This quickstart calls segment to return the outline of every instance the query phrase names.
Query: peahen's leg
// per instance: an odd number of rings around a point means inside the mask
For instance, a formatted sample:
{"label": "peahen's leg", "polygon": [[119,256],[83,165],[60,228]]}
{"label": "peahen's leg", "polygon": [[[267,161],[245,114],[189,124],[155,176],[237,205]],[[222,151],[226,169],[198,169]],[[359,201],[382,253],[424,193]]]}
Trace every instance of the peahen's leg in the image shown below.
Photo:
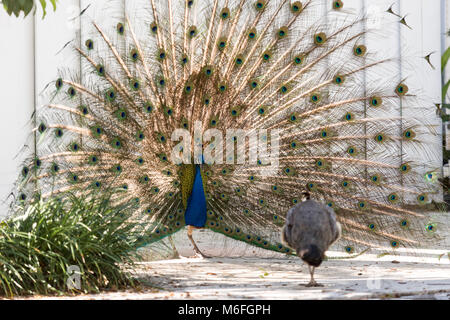
{"label": "peahen's leg", "polygon": [[309,270],[311,277],[310,282],[306,285],[304,286],[309,287],[323,287],[323,285],[317,283],[314,279],[314,275],[315,267],[308,265]]}
{"label": "peahen's leg", "polygon": [[188,225],[188,227],[187,234],[189,239],[193,245],[194,249],[194,253],[195,252],[197,256],[199,255],[204,258],[210,258],[210,256],[208,256],[202,253],[197,246],[192,236],[193,231],[195,227]]}

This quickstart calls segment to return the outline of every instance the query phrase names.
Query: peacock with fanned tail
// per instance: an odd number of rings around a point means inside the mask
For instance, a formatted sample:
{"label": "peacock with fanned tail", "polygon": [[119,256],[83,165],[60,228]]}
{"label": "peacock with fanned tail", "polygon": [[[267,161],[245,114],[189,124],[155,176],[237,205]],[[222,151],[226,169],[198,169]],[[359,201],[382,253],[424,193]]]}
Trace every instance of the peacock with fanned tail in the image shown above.
{"label": "peacock with fanned tail", "polygon": [[345,12],[344,1],[329,1],[325,9],[318,1],[256,0],[187,0],[148,1],[140,11],[147,19],[138,20],[126,15],[113,30],[105,30],[94,22],[95,35],[76,50],[82,58],[84,77],[62,76],[56,80],[53,94],[48,104],[38,112],[35,134],[39,142],[36,153],[24,163],[18,188],[18,202],[26,204],[37,194],[45,198],[69,192],[81,193],[114,189],[118,191],[116,202],[135,202],[136,215],[143,223],[142,239],[144,243],[156,242],[188,226],[188,234],[198,254],[202,254],[192,239],[192,229],[205,228],[259,247],[289,254],[293,251],[279,243],[279,234],[289,208],[301,201],[304,193],[334,209],[343,231],[340,247],[351,254],[367,247],[413,247],[433,236],[437,227],[420,208],[439,192],[438,171],[427,167],[424,157],[416,159],[408,154],[427,153],[427,135],[433,134],[424,122],[398,115],[401,106],[415,106],[416,100],[406,81],[396,81],[395,59],[378,57],[365,42],[367,18]]}

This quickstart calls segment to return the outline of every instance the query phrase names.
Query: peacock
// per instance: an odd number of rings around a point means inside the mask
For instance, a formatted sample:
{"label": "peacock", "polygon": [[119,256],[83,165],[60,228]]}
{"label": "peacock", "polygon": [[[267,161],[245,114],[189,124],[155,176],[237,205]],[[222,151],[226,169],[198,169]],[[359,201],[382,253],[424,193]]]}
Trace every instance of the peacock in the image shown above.
{"label": "peacock", "polygon": [[[303,194],[333,209],[343,230],[337,246],[349,255],[372,247],[413,248],[436,237],[437,226],[423,207],[440,195],[439,168],[431,168],[427,161],[439,148],[429,148],[438,134],[420,113],[421,103],[407,79],[399,80],[396,57],[385,56],[369,45],[369,17],[345,8],[345,1],[233,0],[148,0],[140,3],[137,15],[126,14],[107,29],[93,20],[93,35],[73,48],[82,59],[82,74],[63,70],[55,77],[46,104],[37,110],[32,136],[36,142],[35,150],[24,158],[16,188],[16,203],[24,207],[37,197],[45,199],[71,193],[79,194],[115,190],[114,202],[134,204],[135,218],[142,223],[142,245],[156,243],[185,228],[198,256],[206,256],[193,240],[193,231],[202,227],[261,248],[289,255],[296,253],[280,242],[280,233],[289,209],[303,201]],[[401,27],[408,26],[391,7],[385,13]],[[402,111],[419,110],[416,117],[407,117]]]}

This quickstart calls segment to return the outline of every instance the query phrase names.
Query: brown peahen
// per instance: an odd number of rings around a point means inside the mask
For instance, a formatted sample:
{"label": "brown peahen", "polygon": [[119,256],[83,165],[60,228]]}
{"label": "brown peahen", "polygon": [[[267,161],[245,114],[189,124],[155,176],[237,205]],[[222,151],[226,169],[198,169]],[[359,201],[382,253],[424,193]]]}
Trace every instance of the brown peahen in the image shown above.
{"label": "brown peahen", "polygon": [[[440,148],[428,148],[435,133],[423,118],[415,119],[401,114],[400,110],[420,108],[416,93],[409,89],[408,80],[398,81],[397,58],[378,54],[366,41],[368,35],[367,18],[347,11],[344,1],[325,1],[246,0],[147,0],[139,10],[139,16],[126,16],[112,29],[93,23],[96,33],[75,49],[82,58],[82,76],[63,71],[54,83],[54,90],[46,106],[38,110],[35,134],[38,141],[35,154],[25,160],[17,188],[18,202],[25,205],[37,195],[46,198],[67,192],[80,193],[115,189],[116,202],[135,202],[136,216],[143,224],[142,239],[144,244],[156,242],[188,226],[188,233],[197,253],[202,254],[193,241],[191,232],[196,228],[205,228],[259,247],[289,254],[293,251],[279,242],[280,231],[289,209],[300,202],[303,192],[309,192],[312,198],[333,208],[342,227],[341,248],[350,254],[370,247],[414,247],[433,237],[437,227],[421,207],[439,195],[438,168],[430,168],[426,159]],[[389,10],[384,14],[396,19]]]}
{"label": "brown peahen", "polygon": [[325,258],[325,253],[333,243],[337,241],[341,235],[341,226],[336,220],[334,209],[310,199],[309,193],[306,193],[306,201],[302,202],[289,210],[286,217],[286,222],[281,234],[283,244],[295,250],[297,254],[303,261],[307,263],[311,277],[310,281],[306,286],[308,287],[323,286],[314,280],[314,274],[315,268],[319,267]]}

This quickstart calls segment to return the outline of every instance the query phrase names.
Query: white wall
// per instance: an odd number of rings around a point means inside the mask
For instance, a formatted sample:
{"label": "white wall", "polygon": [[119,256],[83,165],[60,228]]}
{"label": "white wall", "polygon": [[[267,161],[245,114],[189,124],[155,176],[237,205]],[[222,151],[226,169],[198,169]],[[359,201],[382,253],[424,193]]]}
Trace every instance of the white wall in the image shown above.
{"label": "white wall", "polygon": [[[3,142],[0,150],[0,217],[6,210],[6,205],[2,202],[7,198],[19,170],[20,159],[16,157],[33,125],[29,121],[35,107],[39,107],[45,100],[40,94],[46,85],[57,77],[58,67],[68,67],[79,71],[80,61],[69,48],[57,54],[68,41],[84,42],[92,29],[88,22],[93,19],[102,23],[116,23],[117,17],[110,18],[103,10],[105,4],[124,8],[128,8],[132,2],[123,0],[114,1],[72,0],[59,1],[56,13],[49,11],[46,18],[42,21],[40,11],[36,17],[19,18],[9,17],[1,8],[0,15],[0,101],[3,122],[0,128],[0,136]],[[407,15],[406,19],[413,31],[404,26],[395,27],[390,38],[385,40],[385,47],[400,52],[407,53],[407,59],[415,62],[414,73],[404,74],[418,85],[422,96],[428,101],[423,107],[434,111],[434,103],[440,102],[441,98],[440,54],[443,49],[442,45],[450,46],[450,38],[446,37],[441,46],[442,34],[450,28],[450,4],[445,0],[398,0],[393,8],[402,15]],[[380,10],[384,11],[395,1],[391,0],[343,0],[350,8],[367,10],[375,5]],[[434,50],[431,60],[436,69],[432,70],[421,58]],[[90,4],[92,5],[80,19],[74,19],[80,10],[85,8]],[[439,127],[438,117],[431,117],[428,121]],[[432,160],[439,167],[440,157]],[[446,23],[441,23],[441,17],[446,17]],[[450,66],[446,77],[450,78]]]}
{"label": "white wall", "polygon": [[[447,48],[450,47],[450,36],[447,36],[447,33],[450,29],[450,2],[446,0],[441,0],[441,14],[442,18],[441,21],[442,35],[441,33],[442,39],[442,44],[441,53],[444,53]],[[446,146],[447,150],[450,150],[450,124],[446,122],[445,126],[446,142]],[[447,66],[442,77],[445,84],[450,78],[450,64],[447,64]],[[450,95],[446,95],[446,103],[450,103]],[[450,176],[450,171],[447,165],[446,174]],[[446,110],[447,114],[450,114],[450,110]]]}
{"label": "white wall", "polygon": [[17,175],[17,165],[20,161],[16,156],[20,150],[31,128],[30,118],[33,112],[35,103],[34,68],[34,19],[31,15],[25,19],[21,18],[9,17],[4,10],[0,8],[0,108],[1,115],[0,135],[2,143],[0,150],[0,217],[5,213],[6,209],[4,202],[12,188],[12,184]]}

